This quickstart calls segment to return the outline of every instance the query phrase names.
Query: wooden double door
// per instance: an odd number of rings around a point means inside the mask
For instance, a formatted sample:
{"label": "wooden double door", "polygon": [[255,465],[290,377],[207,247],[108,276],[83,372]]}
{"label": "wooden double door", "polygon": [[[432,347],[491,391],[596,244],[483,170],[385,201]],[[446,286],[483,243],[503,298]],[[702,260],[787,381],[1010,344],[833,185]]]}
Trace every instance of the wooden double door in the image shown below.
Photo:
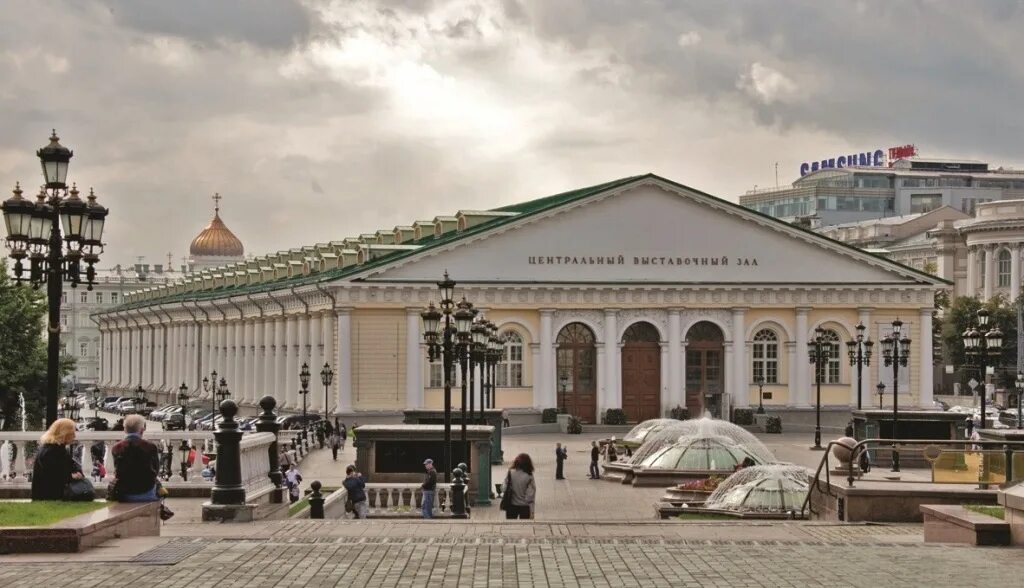
{"label": "wooden double door", "polygon": [[631,423],[637,423],[650,419],[661,417],[661,351],[657,330],[648,323],[637,323],[629,327],[623,337],[623,346],[621,352],[622,407],[627,419]]}
{"label": "wooden double door", "polygon": [[713,417],[722,418],[722,393],[724,389],[724,338],[720,329],[712,323],[702,321],[692,327],[687,337],[686,366],[685,370],[686,404],[692,418],[698,418],[708,411]]}
{"label": "wooden double door", "polygon": [[583,422],[592,424],[597,422],[597,375],[596,340],[593,333],[587,326],[580,323],[570,323],[560,331],[556,340],[557,348],[556,356],[558,409],[579,417]]}

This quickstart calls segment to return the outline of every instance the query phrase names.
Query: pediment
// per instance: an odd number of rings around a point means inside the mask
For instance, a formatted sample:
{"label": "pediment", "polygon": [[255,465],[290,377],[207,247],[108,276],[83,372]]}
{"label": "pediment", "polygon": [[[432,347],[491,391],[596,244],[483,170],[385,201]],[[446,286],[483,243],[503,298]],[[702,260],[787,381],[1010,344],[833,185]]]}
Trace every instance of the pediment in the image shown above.
{"label": "pediment", "polygon": [[368,281],[434,281],[447,269],[460,282],[503,283],[579,283],[738,284],[941,284],[940,280],[729,203],[650,175],[627,185],[520,218],[436,247],[429,247],[391,263],[371,268],[358,278]]}

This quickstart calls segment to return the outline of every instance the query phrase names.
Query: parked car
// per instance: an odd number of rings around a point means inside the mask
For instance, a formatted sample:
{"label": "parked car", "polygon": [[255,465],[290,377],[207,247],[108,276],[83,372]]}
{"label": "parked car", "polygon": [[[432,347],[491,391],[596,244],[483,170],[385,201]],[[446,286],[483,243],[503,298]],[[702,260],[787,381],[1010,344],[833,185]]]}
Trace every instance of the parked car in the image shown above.
{"label": "parked car", "polygon": [[101,410],[111,410],[125,397],[117,396],[106,396],[102,401],[100,407]]}
{"label": "parked car", "polygon": [[168,415],[163,421],[163,429],[166,431],[181,430],[186,430],[186,423],[184,414],[179,412]]}
{"label": "parked car", "polygon": [[156,421],[160,421],[164,419],[170,409],[178,407],[181,408],[176,404],[169,404],[160,407],[150,413],[149,419]]}
{"label": "parked car", "polygon": [[[278,417],[277,422],[281,427],[282,430],[286,430],[303,429],[303,415],[288,415],[286,416]],[[305,424],[312,424],[322,420],[321,415],[311,414],[307,414],[305,418]]]}

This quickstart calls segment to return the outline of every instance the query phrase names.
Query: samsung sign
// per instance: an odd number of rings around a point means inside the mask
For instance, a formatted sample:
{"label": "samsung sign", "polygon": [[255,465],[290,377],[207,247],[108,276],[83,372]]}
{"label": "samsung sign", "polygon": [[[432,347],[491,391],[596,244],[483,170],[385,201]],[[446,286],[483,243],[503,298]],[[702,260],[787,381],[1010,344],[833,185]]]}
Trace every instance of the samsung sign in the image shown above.
{"label": "samsung sign", "polygon": [[857,153],[849,155],[842,155],[818,161],[806,162],[802,163],[800,167],[800,176],[823,169],[834,168],[841,168],[849,166],[871,166],[880,167],[885,164],[885,152],[881,149],[877,149],[872,152]]}

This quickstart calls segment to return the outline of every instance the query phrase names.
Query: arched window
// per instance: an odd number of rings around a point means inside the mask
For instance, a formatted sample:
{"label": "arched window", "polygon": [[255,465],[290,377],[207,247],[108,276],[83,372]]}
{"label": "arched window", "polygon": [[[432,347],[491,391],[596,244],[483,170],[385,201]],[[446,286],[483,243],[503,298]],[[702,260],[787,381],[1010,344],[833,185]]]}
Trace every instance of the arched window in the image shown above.
{"label": "arched window", "polygon": [[1007,249],[1003,249],[998,253],[997,260],[997,287],[1005,288],[1010,286],[1011,278],[1011,254]]}
{"label": "arched window", "polygon": [[523,341],[519,334],[513,331],[509,331],[506,336],[504,345],[505,349],[503,360],[497,367],[497,387],[522,387],[523,383]]}
{"label": "arched window", "polygon": [[828,355],[827,360],[822,367],[822,384],[836,384],[840,383],[840,365],[841,355],[840,344],[841,340],[838,334],[834,330],[828,329],[824,329],[822,333],[822,337],[825,342],[823,346]]}
{"label": "arched window", "polygon": [[762,379],[765,384],[778,384],[778,338],[775,332],[770,329],[761,329],[754,335],[752,352],[753,368],[753,378],[755,383]]}

